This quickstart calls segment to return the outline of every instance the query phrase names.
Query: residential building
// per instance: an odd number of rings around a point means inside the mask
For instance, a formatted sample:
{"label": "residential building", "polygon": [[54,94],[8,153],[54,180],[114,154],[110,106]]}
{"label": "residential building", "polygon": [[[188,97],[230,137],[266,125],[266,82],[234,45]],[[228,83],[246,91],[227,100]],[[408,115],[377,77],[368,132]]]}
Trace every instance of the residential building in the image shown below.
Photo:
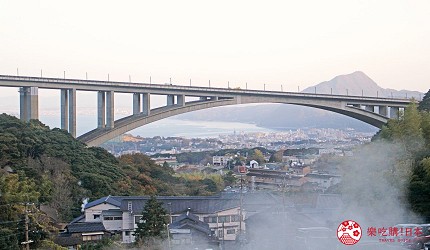
{"label": "residential building", "polygon": [[310,183],[314,183],[317,185],[318,189],[324,191],[331,186],[338,184],[341,180],[341,176],[339,175],[326,174],[316,173],[307,173],[306,176],[305,176]]}
{"label": "residential building", "polygon": [[213,165],[216,166],[226,166],[229,159],[229,157],[227,156],[213,156]]}
{"label": "residential building", "polygon": [[58,237],[54,239],[54,242],[62,246],[67,247],[71,249],[79,249],[80,245],[86,242],[93,241],[97,241],[101,240],[105,237],[109,237],[110,236],[102,222],[75,222],[69,224],[65,227],[65,231],[61,233]]}
{"label": "residential building", "polygon": [[[244,220],[246,213],[240,210],[239,194],[223,194],[219,196],[157,196],[157,200],[162,202],[164,208],[168,211],[173,226],[184,213],[188,212],[193,214],[193,219],[199,218],[200,223],[207,224],[212,236],[219,240],[230,241],[236,240],[237,235],[245,230],[245,222]],[[90,223],[101,222],[104,226],[106,230],[113,234],[120,234],[123,243],[131,243],[135,241],[133,234],[142,216],[142,212],[146,203],[149,198],[148,196],[107,196],[86,204],[83,215],[69,224],[78,223]]]}
{"label": "residential building", "polygon": [[249,183],[251,183],[251,188],[259,188],[278,189],[283,187],[298,190],[300,190],[302,186],[308,180],[302,175],[296,175],[292,174],[287,171],[281,171],[262,169],[249,169],[246,175]]}

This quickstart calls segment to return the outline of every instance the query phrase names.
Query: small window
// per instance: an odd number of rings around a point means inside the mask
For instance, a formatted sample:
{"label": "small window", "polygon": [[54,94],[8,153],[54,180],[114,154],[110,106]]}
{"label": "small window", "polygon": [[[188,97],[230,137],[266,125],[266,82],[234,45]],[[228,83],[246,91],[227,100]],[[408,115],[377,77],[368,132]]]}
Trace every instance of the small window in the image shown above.
{"label": "small window", "polygon": [[210,219],[210,217],[204,217],[204,221],[205,223],[209,223]]}
{"label": "small window", "polygon": [[224,223],[222,222],[226,223],[230,222],[230,216],[219,216],[218,218],[220,223]]}
{"label": "small window", "polygon": [[122,217],[118,216],[116,216],[112,219],[117,220],[122,220]]}
{"label": "small window", "polygon": [[239,221],[240,216],[238,215],[232,215],[231,218],[231,222],[239,222],[240,220]]}
{"label": "small window", "polygon": [[128,211],[132,211],[132,201],[128,201]]}
{"label": "small window", "polygon": [[227,229],[227,234],[235,234],[235,229]]}
{"label": "small window", "polygon": [[93,219],[97,220],[95,219],[100,219],[100,214],[94,214],[93,217]]}
{"label": "small window", "polygon": [[130,231],[125,231],[125,236],[130,236]]}

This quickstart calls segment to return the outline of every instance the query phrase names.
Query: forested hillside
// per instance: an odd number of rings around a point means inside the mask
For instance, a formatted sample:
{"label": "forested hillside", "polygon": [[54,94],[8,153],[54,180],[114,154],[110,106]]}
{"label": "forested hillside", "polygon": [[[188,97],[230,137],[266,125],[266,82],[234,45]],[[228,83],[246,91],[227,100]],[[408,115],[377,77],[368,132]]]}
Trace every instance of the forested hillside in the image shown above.
{"label": "forested hillside", "polygon": [[425,218],[430,221],[430,169],[430,89],[419,104],[411,104],[404,112],[400,114],[399,118],[390,120],[387,125],[382,128],[374,138],[374,141],[389,141],[402,146],[405,153],[401,160],[397,165],[403,165],[407,166],[409,179],[407,180],[406,191],[407,201],[412,211]]}
{"label": "forested hillside", "polygon": [[167,195],[208,195],[218,192],[213,187],[223,187],[210,179],[200,180],[187,180],[183,178],[174,176],[171,168],[157,165],[149,157],[139,154],[123,156],[117,159],[102,148],[94,147],[88,147],[75,139],[65,131],[56,128],[52,130],[38,121],[34,120],[29,123],[24,123],[12,116],[0,114],[0,209],[6,213],[0,213],[0,245],[8,243],[13,245],[24,238],[22,233],[24,208],[25,204],[32,208],[33,231],[39,233],[40,238],[33,235],[32,239],[42,239],[48,237],[48,233],[52,229],[46,216],[39,222],[40,206],[44,205],[56,212],[59,221],[67,222],[74,217],[80,214],[81,205],[84,198],[92,200],[109,195],[146,195],[150,194]]}

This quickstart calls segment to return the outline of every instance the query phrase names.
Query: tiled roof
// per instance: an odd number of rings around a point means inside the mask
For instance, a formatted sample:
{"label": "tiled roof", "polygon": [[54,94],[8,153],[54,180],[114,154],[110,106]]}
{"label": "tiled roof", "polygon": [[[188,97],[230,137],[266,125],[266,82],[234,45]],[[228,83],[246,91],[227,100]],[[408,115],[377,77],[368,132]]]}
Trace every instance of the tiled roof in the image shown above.
{"label": "tiled roof", "polygon": [[[157,200],[162,202],[165,209],[173,214],[181,214],[185,212],[190,208],[190,211],[195,214],[209,214],[234,208],[239,207],[239,195],[224,195],[222,196],[156,196]],[[128,202],[132,202],[132,211],[137,214],[140,214],[143,210],[146,201],[151,197],[147,196],[142,196],[138,197],[123,197],[121,204],[121,211],[128,211]]]}
{"label": "tiled roof", "polygon": [[325,179],[329,179],[335,177],[333,178],[338,178],[342,177],[340,175],[324,174],[323,174],[310,173],[306,174],[306,177],[316,178]]}
{"label": "tiled roof", "polygon": [[85,215],[84,214],[80,215],[79,217],[77,217],[70,222],[70,224],[76,223],[82,220],[83,222],[85,219]]}
{"label": "tiled roof", "polygon": [[211,231],[208,223],[203,222],[199,220],[198,216],[195,215],[187,212],[187,213],[181,215],[177,218],[175,222],[170,225],[169,228],[172,229],[191,228],[202,232],[208,235],[212,232]]}
{"label": "tiled roof", "polygon": [[103,197],[94,201],[90,202],[85,205],[85,209],[91,208],[92,207],[103,203],[107,203],[118,207],[121,205],[121,196],[110,196],[110,195],[106,197]]}
{"label": "tiled roof", "polygon": [[76,223],[70,224],[66,226],[68,234],[69,233],[80,233],[97,232],[101,232],[106,231],[106,230],[102,222],[98,222],[92,223],[86,222],[88,223]]}

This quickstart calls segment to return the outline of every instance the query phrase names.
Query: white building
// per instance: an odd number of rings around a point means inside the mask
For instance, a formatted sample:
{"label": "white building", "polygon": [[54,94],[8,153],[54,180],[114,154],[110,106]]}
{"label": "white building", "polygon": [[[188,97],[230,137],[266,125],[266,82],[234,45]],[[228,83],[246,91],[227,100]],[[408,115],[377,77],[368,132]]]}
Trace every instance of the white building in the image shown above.
{"label": "white building", "polygon": [[224,156],[213,156],[213,165],[216,166],[226,166],[228,162],[229,158],[230,157]]}

